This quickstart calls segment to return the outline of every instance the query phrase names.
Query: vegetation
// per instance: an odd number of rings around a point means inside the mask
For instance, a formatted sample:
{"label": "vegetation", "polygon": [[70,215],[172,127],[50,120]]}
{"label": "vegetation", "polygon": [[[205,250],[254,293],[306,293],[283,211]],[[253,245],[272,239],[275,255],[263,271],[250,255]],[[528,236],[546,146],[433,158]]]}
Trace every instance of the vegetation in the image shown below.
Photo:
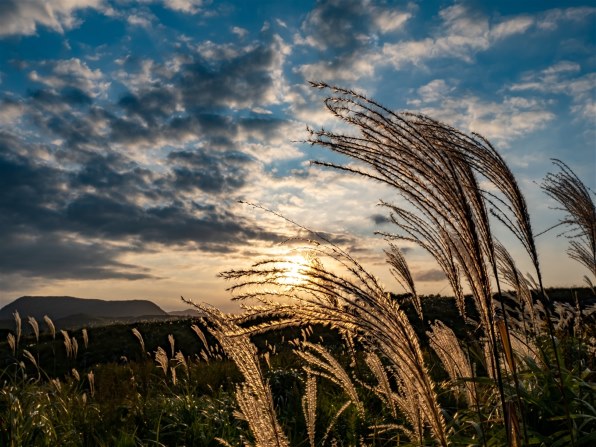
{"label": "vegetation", "polygon": [[[310,141],[361,162],[356,165],[319,164],[389,184],[402,199],[399,204],[383,203],[397,232],[384,234],[389,243],[386,257],[392,272],[407,293],[398,297],[388,291],[354,257],[321,235],[295,224],[310,235],[290,259],[272,259],[222,273],[235,297],[246,306],[242,315],[227,315],[207,305],[196,305],[204,315],[198,322],[186,322],[183,331],[155,337],[155,329],[135,327],[127,334],[138,349],[116,364],[81,363],[76,360],[94,339],[88,332],[58,334],[48,318],[46,341],[65,369],[47,366],[52,358],[41,361],[40,328],[34,319],[27,320],[35,335],[23,342],[20,316],[15,314],[16,330],[6,338],[11,360],[4,366],[0,398],[1,438],[4,445],[203,445],[308,446],[345,445],[587,446],[596,443],[595,361],[596,347],[596,298],[592,284],[596,274],[596,211],[590,192],[565,163],[554,161],[559,172],[547,175],[542,187],[567,213],[561,222],[570,240],[569,255],[589,271],[583,297],[572,291],[561,301],[545,290],[528,208],[515,178],[499,153],[481,135],[468,135],[425,116],[393,112],[353,91],[315,84],[332,93],[325,103],[330,112],[359,131],[355,136],[311,129]],[[404,256],[397,245],[400,241],[416,244],[433,255],[452,287],[454,299],[419,297]],[[505,246],[494,237],[493,226],[503,223],[523,246],[533,266],[532,276],[523,276]],[[192,330],[195,343],[186,339]]]}

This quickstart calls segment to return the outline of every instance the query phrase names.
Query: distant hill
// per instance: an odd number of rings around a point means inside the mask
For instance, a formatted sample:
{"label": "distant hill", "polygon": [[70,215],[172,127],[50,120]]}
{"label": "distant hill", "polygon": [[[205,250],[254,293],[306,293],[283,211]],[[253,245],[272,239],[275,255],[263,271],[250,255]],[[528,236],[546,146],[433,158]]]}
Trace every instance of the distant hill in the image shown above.
{"label": "distant hill", "polygon": [[171,311],[170,310],[169,315],[173,316],[184,317],[197,317],[204,316],[205,314],[197,309],[191,308],[188,309],[175,311]]}
{"label": "distant hill", "polygon": [[168,317],[167,313],[154,303],[147,300],[126,300],[112,301],[96,299],[87,299],[64,296],[23,296],[0,309],[0,320],[13,319],[13,313],[17,310],[22,318],[31,316],[39,320],[46,314],[53,320],[59,320],[74,316],[84,316],[91,319],[108,319],[137,318],[149,316],[160,317]]}

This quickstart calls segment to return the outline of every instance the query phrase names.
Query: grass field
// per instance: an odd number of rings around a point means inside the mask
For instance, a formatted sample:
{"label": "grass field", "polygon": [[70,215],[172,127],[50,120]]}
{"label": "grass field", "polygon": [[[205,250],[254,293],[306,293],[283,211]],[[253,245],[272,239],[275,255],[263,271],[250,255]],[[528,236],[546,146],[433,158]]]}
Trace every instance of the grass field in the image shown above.
{"label": "grass field", "polygon": [[[559,204],[565,215],[560,224],[570,239],[568,255],[584,268],[587,288],[546,290],[526,201],[509,167],[489,142],[477,135],[468,135],[421,115],[393,112],[352,91],[316,84],[331,93],[325,102],[330,112],[360,133],[353,135],[311,130],[309,141],[361,162],[357,165],[322,165],[391,185],[403,205],[384,203],[396,232],[388,234],[387,265],[407,293],[400,296],[386,289],[352,255],[320,234],[291,222],[308,235],[301,246],[290,248],[291,258],[272,259],[221,273],[234,297],[247,305],[241,315],[229,315],[199,303],[202,320],[116,326],[66,333],[47,320],[41,323],[15,315],[15,328],[1,347],[0,438],[3,445],[119,445],[392,446],[421,445],[502,446],[588,446],[596,444],[596,297],[592,283],[596,278],[596,212],[591,193],[567,165],[555,159],[555,173],[547,174],[541,189]],[[420,297],[399,243],[418,245],[432,255],[450,283],[454,298]],[[524,249],[533,267],[532,275],[522,274],[506,248],[492,235],[495,224],[504,225]],[[22,335],[27,324],[32,335]]]}

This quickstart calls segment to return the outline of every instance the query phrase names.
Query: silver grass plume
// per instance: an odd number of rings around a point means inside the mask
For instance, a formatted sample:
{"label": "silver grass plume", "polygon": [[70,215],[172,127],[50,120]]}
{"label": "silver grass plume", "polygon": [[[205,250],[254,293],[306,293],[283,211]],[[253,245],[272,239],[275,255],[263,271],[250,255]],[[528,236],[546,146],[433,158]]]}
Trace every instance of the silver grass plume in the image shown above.
{"label": "silver grass plume", "polygon": [[380,358],[373,352],[368,351],[366,354],[365,361],[371,371],[375,377],[378,383],[377,387],[373,389],[375,393],[385,404],[390,410],[395,419],[397,416],[395,398],[395,394],[392,389],[387,371]]}
{"label": "silver grass plume", "polygon": [[191,329],[195,332],[202,342],[205,348],[208,349],[209,347],[209,345],[207,340],[204,334],[200,328],[195,324],[194,323],[191,327]]}
{"label": "silver grass plume", "polygon": [[70,337],[67,331],[66,330],[62,330],[60,331],[64,339],[64,344],[66,352],[67,357],[71,358],[72,354],[72,342]]}
{"label": "silver grass plume", "polygon": [[[459,283],[459,274],[463,277],[470,289],[493,354],[491,366],[497,381],[504,415],[507,411],[506,401],[498,357],[499,345],[494,325],[494,306],[491,288],[491,276],[495,279],[499,292],[500,288],[495,259],[492,233],[487,202],[497,210],[492,213],[510,228],[522,242],[533,260],[541,284],[541,276],[525,200],[512,174],[503,160],[487,141],[478,135],[468,136],[450,127],[422,115],[409,113],[396,113],[354,91],[330,86],[323,83],[312,83],[314,87],[332,90],[332,95],[324,100],[327,109],[338,118],[358,129],[360,134],[353,136],[323,130],[310,130],[310,142],[364,163],[364,167],[315,162],[317,164],[364,176],[392,186],[414,213],[393,205],[387,205],[392,211],[391,219],[401,232],[386,237],[414,242],[429,251],[440,265],[452,286],[463,316],[464,304]],[[489,194],[480,187],[478,173],[493,182],[504,198]],[[510,431],[507,425],[508,439]]]}
{"label": "silver grass plume", "polygon": [[86,328],[83,328],[82,331],[82,335],[85,349],[89,348],[88,347],[88,343],[89,341],[88,336],[88,332]]}
{"label": "silver grass plume", "polygon": [[474,406],[478,403],[475,390],[474,385],[469,379],[473,378],[473,373],[469,358],[463,351],[453,330],[440,321],[438,321],[431,325],[431,331],[427,332],[430,345],[441,361],[445,370],[454,384],[460,384],[462,379],[468,380],[454,389],[457,390],[461,387],[465,389],[465,398],[470,406]]}
{"label": "silver grass plume", "polygon": [[13,315],[15,322],[16,343],[17,347],[18,346],[22,333],[22,325],[21,318],[18,311],[14,311]]}
{"label": "silver grass plume", "polygon": [[73,359],[77,359],[76,358],[78,354],[78,343],[77,339],[73,336],[71,340],[71,352]]}
{"label": "silver grass plume", "polygon": [[166,374],[167,377],[169,365],[169,360],[167,354],[163,348],[162,347],[158,347],[156,352],[155,353],[155,360],[159,367],[163,370],[165,376]]}
{"label": "silver grass plume", "polygon": [[169,334],[168,337],[168,341],[170,346],[171,352],[171,356],[174,357],[175,353],[175,340],[173,334]]}
{"label": "silver grass plume", "polygon": [[37,371],[38,377],[38,382],[41,378],[41,371],[39,366],[36,360],[32,354],[31,352],[24,348],[23,352],[23,356],[26,358],[33,364]]}
{"label": "silver grass plume", "polygon": [[217,309],[203,305],[199,305],[186,301],[205,313],[209,331],[216,339],[225,353],[236,365],[246,380],[236,388],[236,397],[242,416],[246,420],[255,439],[255,447],[289,447],[289,443],[281,428],[277,418],[270,389],[261,369],[255,346],[250,341],[249,336],[244,333],[242,329],[233,322],[232,318],[224,314]]}
{"label": "silver grass plume", "polygon": [[7,340],[8,344],[11,349],[13,356],[16,354],[16,340],[14,334],[10,333],[7,336]]}
{"label": "silver grass plume", "polygon": [[93,371],[90,371],[87,375],[88,380],[90,388],[90,393],[91,397],[94,397],[95,393],[95,377]]}
{"label": "silver grass plume", "polygon": [[23,356],[29,360],[37,369],[38,367],[37,363],[34,357],[31,353],[31,352],[25,349],[23,351]]}
{"label": "silver grass plume", "polygon": [[34,317],[29,316],[28,318],[28,322],[30,326],[31,326],[35,336],[37,343],[39,340],[39,325],[37,321]]}
{"label": "silver grass plume", "polygon": [[[382,355],[393,369],[399,372],[404,386],[415,391],[413,399],[417,401],[417,407],[424,425],[429,427],[437,443],[444,446],[449,443],[442,411],[438,403],[434,383],[427,370],[417,336],[406,315],[389,293],[381,286],[376,278],[368,272],[349,254],[319,235],[322,243],[314,240],[308,249],[319,256],[329,258],[342,266],[349,276],[341,276],[328,269],[320,259],[303,272],[303,280],[294,284],[290,291],[285,285],[284,272],[277,268],[277,260],[262,261],[245,270],[229,270],[220,275],[226,279],[237,281],[228,290],[235,292],[235,300],[258,300],[259,305],[245,306],[245,313],[235,319],[239,322],[248,322],[256,318],[264,318],[265,323],[255,324],[245,329],[245,333],[260,332],[290,326],[319,324],[328,325],[356,337]],[[422,430],[421,423],[416,429]]]}
{"label": "silver grass plume", "polygon": [[448,128],[431,126],[427,117],[404,113],[398,114],[355,92],[323,84],[314,84],[315,87],[330,89],[334,95],[325,99],[325,105],[332,114],[360,130],[360,136],[336,134],[323,129],[311,132],[310,142],[365,163],[370,169],[318,162],[314,163],[365,176],[389,184],[415,210],[416,214],[390,204],[392,219],[402,233],[388,236],[413,242],[430,251],[446,274],[459,301],[460,312],[463,308],[459,274],[465,278],[473,294],[484,327],[494,343],[495,338],[492,334],[492,294],[488,261],[492,259],[492,237],[485,202],[471,163],[461,153],[460,148],[442,136]]}
{"label": "silver grass plume", "polygon": [[553,158],[553,163],[559,168],[561,172],[547,174],[542,185],[544,191],[561,205],[560,209],[568,213],[558,224],[568,227],[570,243],[568,253],[570,257],[585,266],[596,279],[596,208],[588,189],[572,170],[566,164],[559,160]]}
{"label": "silver grass plume", "polygon": [[315,447],[315,433],[316,417],[317,395],[317,383],[316,376],[309,373],[306,380],[305,393],[302,399],[302,406],[305,419],[310,446]]}
{"label": "silver grass plume", "polygon": [[402,425],[400,428],[409,436],[411,441],[416,442],[422,447],[424,444],[424,421],[425,419],[423,409],[424,402],[422,400],[419,392],[411,381],[405,380],[404,375],[399,373],[395,376],[398,383],[398,393],[394,398],[400,410],[409,424],[409,427]]}
{"label": "silver grass plume", "polygon": [[184,370],[187,377],[188,379],[189,375],[189,371],[188,364],[182,352],[178,351],[175,356],[174,359],[176,360],[177,364],[176,366],[182,366]]}
{"label": "silver grass plume", "polygon": [[49,329],[53,339],[55,339],[56,331],[54,324],[50,317],[48,315],[44,315],[43,319]]}
{"label": "silver grass plume", "polygon": [[393,276],[396,280],[411,296],[416,310],[420,318],[423,319],[421,302],[416,290],[414,281],[407,263],[401,250],[393,244],[389,244],[389,250],[385,250],[388,264],[392,267],[391,272]]}
{"label": "silver grass plume", "polygon": [[141,333],[140,332],[137,328],[133,328],[132,331],[133,335],[136,337],[140,344],[143,355],[147,354],[146,353],[144,340]]}
{"label": "silver grass plume", "polygon": [[[530,330],[533,332],[539,329],[537,326],[538,321],[536,317],[532,295],[529,282],[518,269],[511,255],[501,243],[495,240],[495,250],[497,263],[499,272],[504,283],[513,288],[516,300],[519,304],[521,309],[521,320],[525,330]],[[525,327],[526,321],[526,314],[530,315],[531,328]]]}
{"label": "silver grass plume", "polygon": [[[535,268],[540,284],[541,282],[541,272],[530,217],[524,195],[522,194],[515,177],[503,158],[487,139],[476,133],[468,135],[452,127],[428,117],[420,115],[415,115],[418,119],[417,125],[421,128],[426,128],[425,135],[435,144],[443,147],[465,160],[475,172],[487,179],[502,195],[483,189],[479,189],[484,199],[492,206],[491,213],[509,229],[522,244],[530,257]],[[490,245],[492,241],[488,239],[488,257],[493,257]]]}
{"label": "silver grass plume", "polygon": [[177,367],[173,366],[171,368],[170,366],[171,378],[172,382],[174,386],[177,384],[177,377],[176,368]]}
{"label": "silver grass plume", "polygon": [[347,395],[356,408],[361,417],[364,417],[364,407],[358,396],[356,389],[349,375],[341,365],[323,346],[308,342],[302,344],[304,350],[299,350],[293,351],[307,363],[306,370],[309,374],[317,375],[326,379],[339,386]]}

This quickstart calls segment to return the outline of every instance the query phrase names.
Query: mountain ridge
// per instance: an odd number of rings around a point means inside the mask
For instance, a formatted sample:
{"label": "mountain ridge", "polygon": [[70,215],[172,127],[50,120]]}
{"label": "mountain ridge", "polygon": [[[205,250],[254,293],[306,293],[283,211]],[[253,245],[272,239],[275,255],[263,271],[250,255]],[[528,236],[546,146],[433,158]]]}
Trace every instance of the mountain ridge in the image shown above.
{"label": "mountain ridge", "polygon": [[125,300],[105,300],[93,298],[81,298],[69,296],[21,296],[0,309],[0,319],[12,319],[15,311],[19,312],[20,316],[24,318],[30,316],[40,320],[46,315],[52,319],[62,319],[73,315],[82,314],[96,318],[112,318],[158,316],[165,316],[170,315],[152,301],[139,299]]}

